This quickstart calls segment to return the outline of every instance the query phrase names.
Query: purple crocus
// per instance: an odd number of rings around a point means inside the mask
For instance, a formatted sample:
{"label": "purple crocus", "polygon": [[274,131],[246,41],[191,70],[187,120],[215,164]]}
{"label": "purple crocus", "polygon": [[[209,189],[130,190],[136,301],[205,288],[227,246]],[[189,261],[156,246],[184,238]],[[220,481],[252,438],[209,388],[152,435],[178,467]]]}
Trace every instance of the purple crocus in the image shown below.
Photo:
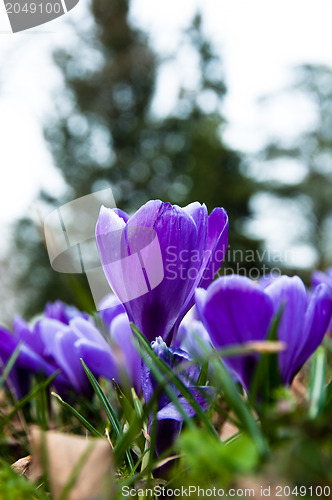
{"label": "purple crocus", "polygon": [[[49,377],[59,369],[61,373],[54,380],[55,389],[62,394],[74,391],[78,394],[91,394],[92,388],[81,364],[80,357],[84,360],[96,378],[104,377],[110,380],[115,379],[121,382],[118,356],[97,328],[92,318],[72,307],[58,301],[53,304],[47,304],[44,314],[32,327],[19,316],[14,319],[12,332],[5,329],[0,329],[0,357],[3,367],[19,344],[20,352],[11,374],[12,383],[18,397],[22,397],[29,389],[29,381],[31,374],[42,374]],[[127,378],[131,379],[131,373]]]}
{"label": "purple crocus", "polygon": [[150,342],[160,335],[169,346],[174,338],[181,320],[194,303],[194,292],[197,286],[206,288],[215,276],[224,258],[227,247],[228,235],[228,218],[224,209],[216,208],[209,216],[205,205],[195,202],[183,208],[156,200],[147,202],[131,218],[123,212],[102,207],[96,227],[96,241],[104,272],[110,285],[124,306],[129,318],[143,333]]}
{"label": "purple crocus", "polygon": [[[278,339],[286,344],[286,349],[278,354],[278,359],[279,370],[283,384],[289,385],[300,368],[320,344],[326,332],[332,313],[332,293],[326,285],[322,284],[317,287],[309,300],[306,289],[301,279],[296,276],[291,278],[286,276],[280,277],[264,288],[246,277],[234,275],[217,279],[207,290],[200,289],[196,290],[196,304],[203,323],[209,333],[215,348],[223,348],[231,345],[254,341],[261,341],[266,339],[272,320],[281,308],[282,315],[278,328]],[[245,388],[249,390],[258,358],[255,354],[224,359],[226,366],[235,373]]]}
{"label": "purple crocus", "polygon": [[[162,359],[174,370],[179,369],[184,362],[189,363],[184,371],[179,372],[179,376],[194,396],[196,400],[204,411],[208,408],[215,395],[213,387],[198,387],[196,384],[200,371],[199,365],[190,364],[191,358],[185,351],[179,348],[169,348],[160,336],[151,343],[151,347],[158,356]],[[181,429],[184,418],[182,414],[164,391],[158,399],[158,408],[156,416],[157,420],[157,428],[156,451],[157,455],[161,454],[167,449],[171,447],[175,440]],[[142,388],[145,401],[147,404],[153,396],[158,386],[157,382],[151,373],[147,364],[143,363],[142,368]],[[190,419],[197,414],[189,403],[171,383],[172,391],[178,396],[178,400],[183,410]]]}
{"label": "purple crocus", "polygon": [[[57,370],[57,367],[45,360],[41,355],[28,345],[21,341],[19,337],[3,327],[0,327],[0,373],[8,362],[15,350],[19,347],[19,353],[15,363],[10,373],[8,386],[12,388],[17,398],[21,398],[30,391],[31,374],[50,376]],[[59,374],[56,378],[58,388],[64,391],[70,387],[67,379],[63,374]]]}
{"label": "purple crocus", "polygon": [[45,307],[44,316],[50,319],[55,319],[65,324],[69,324],[70,320],[76,317],[81,317],[87,320],[91,320],[89,316],[86,312],[82,312],[78,310],[75,306],[69,305],[65,303],[60,300],[56,300],[55,302],[48,302]]}
{"label": "purple crocus", "polygon": [[57,320],[45,318],[38,323],[38,329],[40,337],[44,346],[43,354],[44,358],[49,360],[59,367],[70,383],[71,388],[78,393],[90,394],[91,386],[82,366],[80,359],[82,358],[96,378],[102,377],[110,379],[117,378],[117,365],[115,357],[109,345],[104,338],[95,325],[81,317],[77,317],[69,321],[68,326]]}

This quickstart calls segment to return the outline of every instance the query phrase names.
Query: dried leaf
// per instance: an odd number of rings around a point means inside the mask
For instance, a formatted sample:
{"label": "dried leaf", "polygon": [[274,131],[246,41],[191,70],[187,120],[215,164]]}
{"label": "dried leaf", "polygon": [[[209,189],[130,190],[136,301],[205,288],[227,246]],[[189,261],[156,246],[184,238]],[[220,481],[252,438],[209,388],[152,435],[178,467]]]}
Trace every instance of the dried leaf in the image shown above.
{"label": "dried leaf", "polygon": [[238,433],[239,429],[231,422],[227,421],[225,421],[223,425],[221,430],[220,437],[221,441],[225,441],[230,438],[237,433]]}
{"label": "dried leaf", "polygon": [[14,463],[11,466],[14,471],[19,475],[21,476],[23,475],[28,478],[29,476],[29,471],[31,463],[31,455],[29,455],[25,457],[18,460]]}
{"label": "dried leaf", "polygon": [[54,431],[43,432],[35,426],[30,429],[30,438],[32,453],[32,464],[30,474],[30,480],[37,480],[46,469],[51,490],[54,500],[109,500],[114,498],[114,478],[112,452],[111,448],[106,440],[66,434]]}

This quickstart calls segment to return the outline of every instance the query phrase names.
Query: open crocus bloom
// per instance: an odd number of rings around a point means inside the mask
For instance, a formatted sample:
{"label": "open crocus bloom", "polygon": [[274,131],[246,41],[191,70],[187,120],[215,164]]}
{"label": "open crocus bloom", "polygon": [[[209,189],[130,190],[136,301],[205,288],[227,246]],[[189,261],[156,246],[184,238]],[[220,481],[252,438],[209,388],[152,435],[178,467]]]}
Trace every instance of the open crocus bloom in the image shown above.
{"label": "open crocus bloom", "polygon": [[[328,287],[322,284],[317,287],[309,301],[305,287],[299,276],[292,277],[282,276],[263,289],[257,284],[246,277],[234,275],[217,279],[207,290],[200,289],[196,290],[196,303],[199,313],[215,347],[221,348],[235,344],[240,344],[251,341],[261,341],[266,339],[272,320],[282,307],[282,315],[278,328],[278,339],[287,345],[285,351],[280,352],[278,357],[280,374],[283,383],[288,385],[304,363],[320,344],[326,332],[332,313],[332,294]],[[235,372],[244,387],[248,390],[250,386],[257,362],[257,356],[249,355],[230,358],[223,360],[229,369]]]}
{"label": "open crocus bloom", "polygon": [[124,306],[130,320],[142,331],[150,342],[160,335],[169,346],[182,319],[194,302],[194,291],[197,286],[207,287],[217,272],[226,253],[228,238],[228,218],[224,209],[216,208],[209,216],[205,205],[195,202],[183,208],[156,200],[144,204],[130,219],[124,212],[102,207],[96,227],[96,241],[104,272],[110,285]]}

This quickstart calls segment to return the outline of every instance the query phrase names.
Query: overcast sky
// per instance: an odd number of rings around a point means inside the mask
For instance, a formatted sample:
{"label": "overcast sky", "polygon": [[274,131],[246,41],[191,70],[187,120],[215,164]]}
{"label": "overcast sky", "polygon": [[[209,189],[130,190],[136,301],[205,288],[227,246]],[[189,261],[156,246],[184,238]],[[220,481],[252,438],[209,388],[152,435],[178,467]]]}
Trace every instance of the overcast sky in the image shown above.
{"label": "overcast sky", "polygon": [[[259,97],[272,94],[291,85],[293,66],[305,62],[326,63],[332,65],[332,2],[328,0],[188,0],[170,0],[163,2],[148,0],[132,0],[131,18],[136,24],[148,32],[153,47],[159,52],[166,55],[176,51],[182,32],[199,7],[204,17],[204,29],[214,42],[223,57],[225,73],[229,91],[225,103],[225,112],[229,122],[226,138],[232,146],[249,153],[257,151],[270,136],[288,136],[297,134],[312,118],[312,111],[309,105],[292,96],[286,96],[265,106],[258,103]],[[44,187],[56,193],[61,191],[62,182],[53,165],[42,136],[42,121],[52,109],[52,92],[60,88],[61,78],[51,61],[51,52],[54,47],[70,42],[73,36],[69,21],[80,25],[87,21],[86,6],[83,0],[69,14],[38,28],[17,34],[8,33],[9,24],[4,11],[4,4],[0,1],[0,62],[1,66],[0,97],[0,226],[3,242],[7,237],[6,227],[13,219],[30,210],[40,188]],[[171,111],[175,104],[177,88],[180,82],[190,82],[195,76],[190,54],[180,52],[177,64],[165,64],[159,76],[157,93],[154,103],[154,111],[162,114]],[[269,220],[276,242],[281,230],[281,220]],[[263,216],[257,218],[253,231],[265,233]],[[281,168],[278,175],[285,175],[285,169]],[[274,245],[273,235],[267,234]],[[287,168],[286,179],[290,174]]]}

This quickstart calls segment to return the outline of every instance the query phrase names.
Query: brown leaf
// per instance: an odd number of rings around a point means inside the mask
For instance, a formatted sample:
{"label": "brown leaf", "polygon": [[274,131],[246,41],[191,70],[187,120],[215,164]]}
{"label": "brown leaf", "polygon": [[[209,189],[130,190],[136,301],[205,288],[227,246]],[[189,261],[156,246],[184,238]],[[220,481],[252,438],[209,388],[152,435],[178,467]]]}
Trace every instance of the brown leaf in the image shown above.
{"label": "brown leaf", "polygon": [[223,441],[225,441],[230,438],[237,433],[238,433],[239,429],[231,422],[229,421],[225,421],[222,427],[220,435],[220,439]]}
{"label": "brown leaf", "polygon": [[30,440],[32,452],[32,463],[30,475],[30,479],[34,481],[42,475],[43,470],[47,470],[51,491],[55,500],[59,499],[65,488],[72,484],[66,499],[71,500],[109,500],[114,498],[114,477],[112,453],[111,447],[106,440],[102,439],[89,438],[52,431],[43,432],[37,427],[33,426],[30,430]]}
{"label": "brown leaf", "polygon": [[21,476],[23,475],[28,478],[29,476],[29,471],[31,463],[31,455],[29,455],[25,457],[18,460],[14,463],[11,466],[14,471],[19,475]]}

